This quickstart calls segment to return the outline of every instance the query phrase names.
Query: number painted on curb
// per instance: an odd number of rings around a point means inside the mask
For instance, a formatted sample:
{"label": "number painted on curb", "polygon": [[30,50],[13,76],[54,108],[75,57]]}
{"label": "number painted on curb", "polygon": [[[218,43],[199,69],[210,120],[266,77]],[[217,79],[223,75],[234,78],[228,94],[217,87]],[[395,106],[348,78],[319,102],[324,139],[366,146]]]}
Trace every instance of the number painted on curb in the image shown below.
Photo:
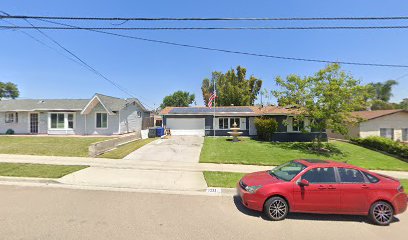
{"label": "number painted on curb", "polygon": [[221,193],[222,192],[221,188],[207,188],[206,191],[208,193]]}

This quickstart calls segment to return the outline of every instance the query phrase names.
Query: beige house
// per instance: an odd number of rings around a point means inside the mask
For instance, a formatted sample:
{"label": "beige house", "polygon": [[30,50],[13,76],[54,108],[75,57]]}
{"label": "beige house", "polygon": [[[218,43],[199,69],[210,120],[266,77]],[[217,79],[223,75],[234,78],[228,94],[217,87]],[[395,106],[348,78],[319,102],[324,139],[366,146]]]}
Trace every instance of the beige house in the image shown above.
{"label": "beige house", "polygon": [[[364,111],[353,112],[353,116],[361,118],[365,120],[357,125],[349,127],[349,138],[375,136],[379,136],[389,138],[397,141],[401,141],[408,142],[408,110],[395,109],[393,110],[386,110]],[[329,138],[338,138],[343,139],[347,137],[334,133],[329,129],[327,132]]]}

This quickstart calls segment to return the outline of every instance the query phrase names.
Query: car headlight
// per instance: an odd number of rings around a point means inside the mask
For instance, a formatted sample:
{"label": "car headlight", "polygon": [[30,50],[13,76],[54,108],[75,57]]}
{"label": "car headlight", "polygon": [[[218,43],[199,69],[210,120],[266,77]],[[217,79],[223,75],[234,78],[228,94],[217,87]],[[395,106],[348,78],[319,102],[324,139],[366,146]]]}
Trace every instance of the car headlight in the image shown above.
{"label": "car headlight", "polygon": [[261,188],[262,188],[262,185],[257,185],[259,186],[246,186],[245,189],[247,191],[250,193],[254,193]]}

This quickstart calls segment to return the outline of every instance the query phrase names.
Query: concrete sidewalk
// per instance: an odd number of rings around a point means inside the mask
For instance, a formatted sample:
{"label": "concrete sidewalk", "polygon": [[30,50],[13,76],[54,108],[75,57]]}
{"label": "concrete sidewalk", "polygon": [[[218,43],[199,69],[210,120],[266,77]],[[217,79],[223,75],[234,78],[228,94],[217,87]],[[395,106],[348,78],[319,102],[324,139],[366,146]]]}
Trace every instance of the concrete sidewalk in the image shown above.
{"label": "concrete sidewalk", "polygon": [[[16,155],[0,154],[0,162],[23,163],[51,164],[62,165],[85,165],[93,167],[117,169],[157,170],[168,171],[187,171],[192,172],[213,171],[236,172],[241,172],[246,173],[267,170],[274,168],[275,166],[240,165],[238,164],[224,164],[202,163],[181,162],[175,161],[151,161],[116,159],[89,158],[79,157],[42,156],[20,155]],[[375,172],[391,176],[397,178],[401,178],[408,179],[408,172],[400,171],[395,171],[373,170]]]}

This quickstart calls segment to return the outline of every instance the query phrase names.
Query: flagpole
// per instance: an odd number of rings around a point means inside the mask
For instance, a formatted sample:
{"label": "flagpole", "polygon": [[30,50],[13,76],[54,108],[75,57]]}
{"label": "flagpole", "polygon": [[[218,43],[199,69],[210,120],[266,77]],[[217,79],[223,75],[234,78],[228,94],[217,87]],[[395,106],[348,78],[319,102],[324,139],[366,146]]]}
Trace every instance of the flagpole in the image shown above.
{"label": "flagpole", "polygon": [[213,123],[214,127],[213,125],[214,133],[214,138],[215,136],[215,126],[216,128],[215,123],[215,117],[216,109],[215,111],[216,105],[216,83],[214,78],[214,85],[213,94],[215,94],[214,101],[214,110]]}

